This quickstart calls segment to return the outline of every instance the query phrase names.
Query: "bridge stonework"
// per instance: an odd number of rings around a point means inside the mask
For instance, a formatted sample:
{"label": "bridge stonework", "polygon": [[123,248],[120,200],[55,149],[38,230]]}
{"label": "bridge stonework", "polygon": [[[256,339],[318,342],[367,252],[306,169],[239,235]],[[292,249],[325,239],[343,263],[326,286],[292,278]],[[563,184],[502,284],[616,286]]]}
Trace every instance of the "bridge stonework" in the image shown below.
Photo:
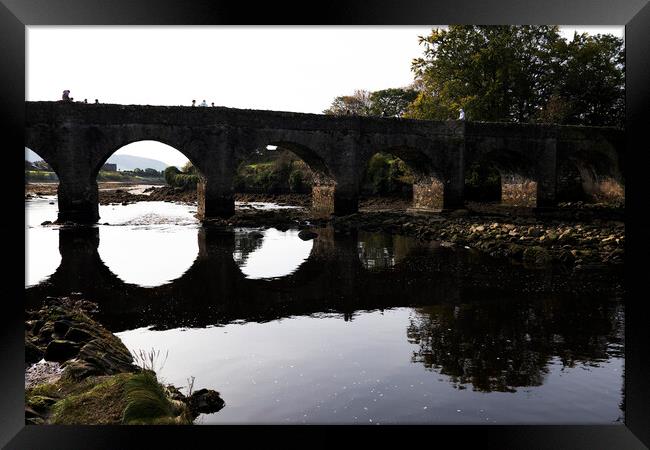
{"label": "bridge stonework", "polygon": [[405,119],[324,115],[211,107],[207,108],[73,103],[67,102],[26,102],[25,146],[39,154],[59,176],[59,220],[92,223],[99,221],[97,174],[108,158],[121,147],[137,141],[154,140],[170,145],[185,155],[199,171],[203,180],[198,189],[198,215],[202,220],[234,214],[234,176],[240,163],[268,145],[290,150],[305,161],[316,174],[313,195],[313,209],[338,215],[353,213],[358,210],[359,191],[370,159],[377,152],[389,152],[403,159],[416,174],[413,209],[455,209],[464,207],[465,170],[472,164],[487,164],[501,171],[521,174],[537,182],[538,207],[549,207],[568,197],[585,194],[601,176],[624,181],[623,162],[624,135],[622,130],[612,128],[453,121],[426,121]]}

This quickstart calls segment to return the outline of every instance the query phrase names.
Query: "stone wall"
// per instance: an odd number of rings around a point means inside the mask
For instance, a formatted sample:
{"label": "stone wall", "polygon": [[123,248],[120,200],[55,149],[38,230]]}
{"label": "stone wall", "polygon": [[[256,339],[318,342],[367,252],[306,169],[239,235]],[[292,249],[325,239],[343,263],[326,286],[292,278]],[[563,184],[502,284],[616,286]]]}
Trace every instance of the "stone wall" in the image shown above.
{"label": "stone wall", "polygon": [[334,212],[335,202],[335,185],[315,185],[312,189],[312,209],[317,214],[328,215]]}
{"label": "stone wall", "polygon": [[444,187],[442,182],[435,178],[424,178],[426,179],[416,181],[413,186],[413,208],[416,209],[438,211],[443,210],[443,199]]}

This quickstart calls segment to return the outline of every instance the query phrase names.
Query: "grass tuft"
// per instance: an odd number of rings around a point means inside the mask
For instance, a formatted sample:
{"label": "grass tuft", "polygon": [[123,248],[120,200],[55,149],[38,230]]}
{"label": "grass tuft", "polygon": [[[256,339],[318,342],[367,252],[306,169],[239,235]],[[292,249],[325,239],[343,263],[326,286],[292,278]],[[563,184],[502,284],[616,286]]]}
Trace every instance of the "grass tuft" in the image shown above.
{"label": "grass tuft", "polygon": [[126,424],[148,423],[157,422],[161,419],[166,418],[172,419],[173,412],[173,407],[166,395],[164,389],[158,382],[155,375],[150,372],[144,372],[134,375],[125,383],[125,391],[126,407],[124,411],[122,422]]}

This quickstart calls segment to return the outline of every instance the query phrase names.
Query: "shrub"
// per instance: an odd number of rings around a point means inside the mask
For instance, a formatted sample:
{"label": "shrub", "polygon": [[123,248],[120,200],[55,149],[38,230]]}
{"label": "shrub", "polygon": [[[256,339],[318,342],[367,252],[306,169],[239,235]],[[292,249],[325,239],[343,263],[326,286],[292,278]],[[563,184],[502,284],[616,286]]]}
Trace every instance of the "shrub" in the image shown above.
{"label": "shrub", "polygon": [[173,166],[170,166],[165,169],[164,173],[164,177],[167,184],[171,186],[174,186],[175,178],[177,175],[181,173],[181,172],[177,167]]}

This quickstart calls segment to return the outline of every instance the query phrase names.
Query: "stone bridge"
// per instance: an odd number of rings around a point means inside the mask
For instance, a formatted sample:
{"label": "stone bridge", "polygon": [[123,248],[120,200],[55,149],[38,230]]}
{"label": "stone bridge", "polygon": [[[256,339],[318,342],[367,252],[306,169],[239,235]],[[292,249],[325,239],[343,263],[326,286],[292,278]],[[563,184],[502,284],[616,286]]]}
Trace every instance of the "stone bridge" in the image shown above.
{"label": "stone bridge", "polygon": [[154,140],[170,145],[186,156],[200,172],[203,181],[198,188],[198,212],[201,219],[232,215],[234,211],[234,177],[239,164],[270,144],[289,150],[305,161],[316,174],[313,196],[313,208],[339,215],[357,212],[360,188],[370,159],[376,152],[389,152],[403,159],[415,173],[413,208],[425,210],[464,208],[465,171],[472,165],[491,166],[502,172],[519,174],[537,182],[537,207],[553,207],[559,200],[575,198],[590,190],[602,176],[624,181],[623,160],[624,132],[615,128],[450,121],[423,121],[406,119],[324,115],[211,107],[153,106],[73,103],[69,102],[26,102],[26,146],[40,155],[53,169],[59,178],[58,196],[60,221],[95,222],[99,220],[97,174],[109,157],[123,146],[137,141]]}

